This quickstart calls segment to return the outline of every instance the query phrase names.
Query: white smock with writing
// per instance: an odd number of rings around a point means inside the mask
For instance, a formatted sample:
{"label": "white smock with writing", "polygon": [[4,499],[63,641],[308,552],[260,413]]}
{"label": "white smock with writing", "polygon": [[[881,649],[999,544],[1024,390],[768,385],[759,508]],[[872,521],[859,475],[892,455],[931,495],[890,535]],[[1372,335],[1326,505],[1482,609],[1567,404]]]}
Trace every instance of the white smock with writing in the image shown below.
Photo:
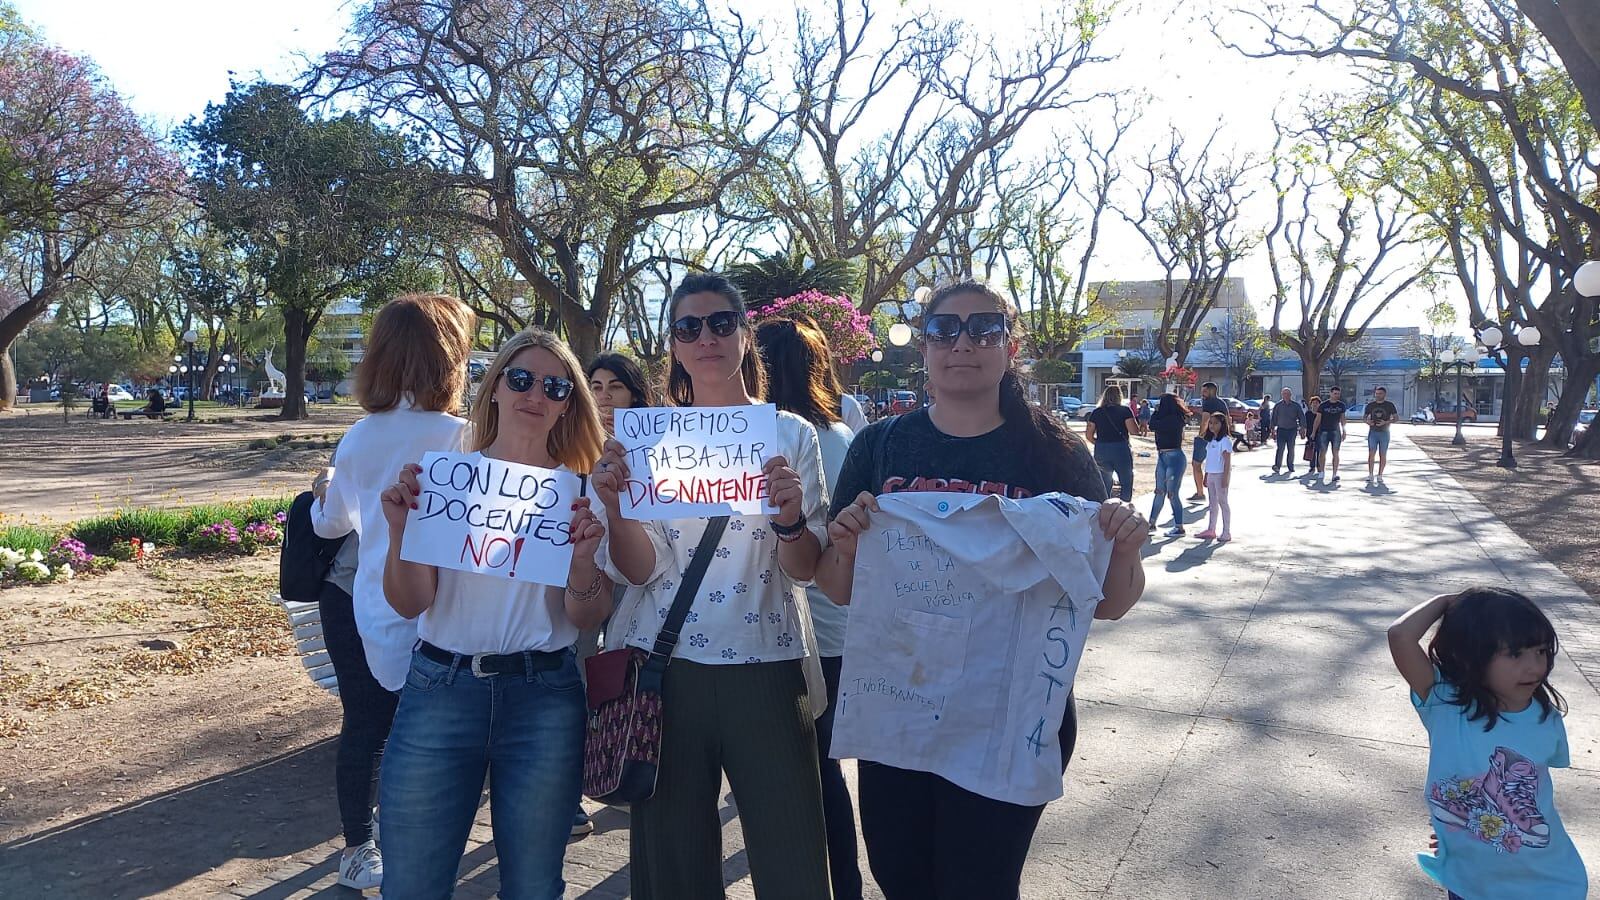
{"label": "white smock with writing", "polygon": [[878,496],[880,507],[859,542],[831,751],[835,758],[856,758],[938,775],[979,795],[1014,804],[1039,806],[1062,795],[1061,756],[1057,735],[1113,549],[1097,523],[1098,504],[1059,493],[1012,501],[995,495],[907,492]]}

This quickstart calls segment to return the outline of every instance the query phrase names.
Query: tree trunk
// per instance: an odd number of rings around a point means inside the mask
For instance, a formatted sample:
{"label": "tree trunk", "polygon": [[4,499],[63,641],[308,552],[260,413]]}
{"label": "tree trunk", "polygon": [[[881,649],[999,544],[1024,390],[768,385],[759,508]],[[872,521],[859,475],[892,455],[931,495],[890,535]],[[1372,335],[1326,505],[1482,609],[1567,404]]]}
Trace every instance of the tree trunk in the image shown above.
{"label": "tree trunk", "polygon": [[0,412],[11,408],[17,403],[17,380],[10,354],[10,344],[0,345]]}
{"label": "tree trunk", "polygon": [[303,310],[292,304],[283,304],[282,311],[284,322],[285,350],[285,396],[279,418],[283,420],[301,420],[310,418],[304,397],[306,353],[312,327],[308,317]]}
{"label": "tree trunk", "polygon": [[1587,359],[1575,367],[1569,366],[1558,401],[1550,416],[1542,442],[1545,446],[1564,451],[1569,444],[1579,413],[1600,369],[1600,359]]}
{"label": "tree trunk", "polygon": [[1535,439],[1537,417],[1544,405],[1549,383],[1551,365],[1555,354],[1554,349],[1542,345],[1534,348],[1528,353],[1527,367],[1520,380],[1514,405],[1511,434],[1514,440],[1531,441]]}
{"label": "tree trunk", "polygon": [[216,376],[220,363],[218,348],[218,335],[213,329],[209,334],[207,353],[207,360],[198,389],[200,399],[216,400],[215,391]]}
{"label": "tree trunk", "polygon": [[[53,277],[47,273],[45,283],[34,297],[24,302],[0,318],[0,354],[8,354],[12,345],[26,327],[47,309],[64,283],[64,278],[57,276]],[[15,373],[11,370],[9,356],[4,367],[0,367],[0,374],[9,373],[9,377],[0,379],[0,410],[9,408],[15,403],[16,393]]]}
{"label": "tree trunk", "polygon": [[601,326],[591,321],[592,317],[585,313],[574,320],[564,320],[567,343],[581,364],[585,365],[601,353],[603,339]]}
{"label": "tree trunk", "polygon": [[1301,363],[1302,373],[1302,383],[1301,402],[1304,406],[1309,397],[1316,395],[1320,382],[1320,376],[1323,366],[1323,361],[1305,352],[1299,352],[1298,355]]}

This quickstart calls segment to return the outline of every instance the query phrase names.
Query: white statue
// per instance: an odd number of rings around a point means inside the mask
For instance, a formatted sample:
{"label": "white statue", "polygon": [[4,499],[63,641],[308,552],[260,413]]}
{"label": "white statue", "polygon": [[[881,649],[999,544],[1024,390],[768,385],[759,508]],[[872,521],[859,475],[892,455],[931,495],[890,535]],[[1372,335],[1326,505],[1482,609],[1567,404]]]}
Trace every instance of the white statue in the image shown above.
{"label": "white statue", "polygon": [[270,396],[275,395],[280,398],[286,394],[286,375],[274,365],[272,359],[272,348],[269,347],[264,359],[264,364],[269,380],[269,386],[267,391],[263,392],[263,396]]}

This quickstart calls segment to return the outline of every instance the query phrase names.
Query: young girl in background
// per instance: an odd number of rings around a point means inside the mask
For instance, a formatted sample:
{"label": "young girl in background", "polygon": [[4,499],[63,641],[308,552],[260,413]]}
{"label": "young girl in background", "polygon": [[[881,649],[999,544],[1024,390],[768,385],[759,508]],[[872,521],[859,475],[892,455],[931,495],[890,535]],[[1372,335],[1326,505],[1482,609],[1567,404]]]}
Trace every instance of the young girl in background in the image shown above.
{"label": "young girl in background", "polygon": [[[1552,624],[1529,598],[1511,590],[1482,587],[1435,597],[1402,615],[1387,630],[1393,661],[1413,691],[1411,697],[1430,739],[1427,799],[1438,844],[1436,853],[1418,855],[1423,871],[1449,891],[1449,898],[1538,897],[1542,900],[1578,900],[1587,896],[1587,872],[1554,806],[1549,768],[1571,766],[1563,719],[1566,703],[1548,681],[1558,645]],[[1420,644],[1435,620],[1440,625],[1425,653]]]}
{"label": "young girl in background", "polygon": [[[1215,539],[1220,543],[1231,541],[1231,514],[1228,498],[1228,489],[1231,478],[1232,437],[1230,420],[1225,413],[1212,413],[1205,421],[1203,432],[1206,454],[1203,463],[1208,504],[1208,527],[1196,536],[1203,540]],[[1219,513],[1223,522],[1220,536],[1216,530]]]}

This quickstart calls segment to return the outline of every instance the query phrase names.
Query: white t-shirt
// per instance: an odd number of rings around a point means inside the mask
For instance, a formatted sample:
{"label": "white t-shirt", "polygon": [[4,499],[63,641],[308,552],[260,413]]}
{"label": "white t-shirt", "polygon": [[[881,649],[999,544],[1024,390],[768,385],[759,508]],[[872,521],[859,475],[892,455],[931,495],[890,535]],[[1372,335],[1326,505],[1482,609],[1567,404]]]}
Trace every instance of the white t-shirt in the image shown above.
{"label": "white t-shirt", "polygon": [[[819,588],[812,584],[807,591],[819,654],[824,657],[837,657],[843,655],[849,607],[834,605]],[[845,423],[835,423],[828,428],[818,432],[826,483],[831,491],[824,503],[830,502],[832,486],[837,484],[839,471],[855,434]]]}
{"label": "white t-shirt", "polygon": [[[765,515],[731,517],[684,625],[673,657],[708,664],[740,664],[798,659],[806,656],[798,607],[805,584],[791,579],[780,568],[777,552],[779,542]],[[654,550],[655,566],[646,579],[629,591],[611,620],[606,635],[606,647],[633,646],[651,650],[708,521],[697,518],[642,522]],[[804,486],[803,516],[813,534],[826,546],[827,493],[818,436],[813,426],[795,414],[779,411],[777,418],[778,452],[791,462]],[[599,551],[607,573],[616,583],[629,583],[610,559],[609,531]]]}
{"label": "white t-shirt", "polygon": [[850,394],[844,394],[841,398],[841,411],[840,415],[844,425],[848,427],[853,434],[864,430],[870,423],[856,398]]}
{"label": "white t-shirt", "polygon": [[[579,633],[565,613],[565,589],[506,578],[440,567],[434,604],[418,618],[418,637],[438,647],[461,654],[505,654],[526,650],[555,651],[574,645]],[[590,506],[604,525],[606,512],[599,503]]]}
{"label": "white t-shirt", "polygon": [[339,443],[334,471],[323,503],[312,503],[311,514],[315,532],[322,537],[335,538],[354,530],[360,537],[358,563],[352,596],[356,621],[370,670],[377,681],[388,690],[399,691],[404,685],[417,635],[417,622],[401,617],[387,602],[381,583],[388,551],[388,528],[378,496],[395,481],[402,466],[419,461],[428,451],[459,452],[468,444],[469,426],[465,420],[449,414],[415,409],[408,401],[393,410],[371,414],[354,424]]}
{"label": "white t-shirt", "polygon": [[1209,474],[1222,474],[1226,470],[1225,458],[1232,454],[1232,436],[1221,439],[1206,439],[1205,443],[1206,451],[1206,458],[1204,464],[1204,473]]}
{"label": "white t-shirt", "polygon": [[909,770],[934,773],[974,793],[1012,804],[1038,806],[1062,796],[1060,729],[1113,549],[1097,523],[1098,504],[1056,493],[1014,501],[1001,496],[911,491],[883,495],[858,552],[830,755],[869,760]]}

